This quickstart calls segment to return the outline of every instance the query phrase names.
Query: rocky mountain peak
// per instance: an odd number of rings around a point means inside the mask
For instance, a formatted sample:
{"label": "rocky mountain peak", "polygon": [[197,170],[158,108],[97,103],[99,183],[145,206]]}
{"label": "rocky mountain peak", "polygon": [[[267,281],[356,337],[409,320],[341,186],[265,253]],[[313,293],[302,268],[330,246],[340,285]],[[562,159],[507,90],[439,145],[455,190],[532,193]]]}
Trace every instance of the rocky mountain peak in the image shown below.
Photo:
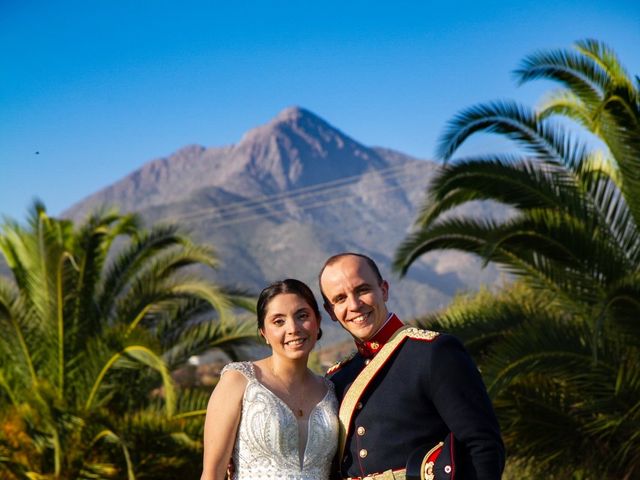
{"label": "rocky mountain peak", "polygon": [[297,106],[291,106],[282,110],[277,116],[272,119],[271,123],[292,123],[299,122],[304,120],[319,121],[325,123],[322,119],[310,111],[301,107]]}
{"label": "rocky mountain peak", "polygon": [[341,139],[337,142],[344,143],[345,138],[354,141],[321,118],[310,111],[297,106],[293,106],[284,109],[269,121],[262,125],[252,129],[245,133],[238,145],[249,143],[262,142],[271,137],[285,137],[300,136],[310,139],[320,132],[325,140],[329,140],[332,138]]}
{"label": "rocky mountain peak", "polygon": [[329,181],[345,175],[355,175],[374,168],[381,168],[386,164],[375,151],[359,143],[310,111],[294,105],[283,110],[266,124],[248,131],[233,150],[249,162],[243,166],[236,164],[237,168],[259,173],[260,181],[269,186],[273,191],[314,184],[320,181]]}
{"label": "rocky mountain peak", "polygon": [[[299,278],[315,286],[318,266],[331,255],[341,251],[361,251],[378,261],[385,277],[390,275],[391,256],[410,227],[423,198],[424,190],[434,172],[435,165],[391,150],[366,147],[311,112],[299,107],[288,107],[264,124],[247,132],[239,143],[218,147],[190,145],[148,163],[131,174],[76,204],[63,215],[78,220],[102,205],[118,206],[123,212],[137,211],[149,225],[158,222],[179,222],[200,241],[214,245],[222,262],[221,269],[210,278],[221,284],[257,292],[273,280],[290,277]],[[394,291],[389,307],[406,319],[443,305],[459,289],[495,281],[496,272],[481,273],[477,263],[455,252],[437,254],[420,262]],[[344,333],[336,323],[327,321],[324,341],[328,343]]]}

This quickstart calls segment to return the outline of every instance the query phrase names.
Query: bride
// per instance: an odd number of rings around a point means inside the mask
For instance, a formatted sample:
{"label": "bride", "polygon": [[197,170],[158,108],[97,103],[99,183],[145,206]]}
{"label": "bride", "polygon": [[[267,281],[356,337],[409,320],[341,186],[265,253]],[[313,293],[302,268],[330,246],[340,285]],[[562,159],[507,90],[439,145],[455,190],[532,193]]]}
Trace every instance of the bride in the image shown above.
{"label": "bride", "polygon": [[262,291],[257,302],[258,330],[272,350],[270,357],[254,362],[236,362],[226,366],[208,404],[204,432],[204,459],[201,480],[223,480],[231,459],[232,480],[263,480],[287,478],[293,480],[328,480],[338,440],[337,402],[331,382],[315,375],[307,368],[308,357],[321,333],[319,308],[313,294],[307,285],[295,279],[289,279],[271,284]]}

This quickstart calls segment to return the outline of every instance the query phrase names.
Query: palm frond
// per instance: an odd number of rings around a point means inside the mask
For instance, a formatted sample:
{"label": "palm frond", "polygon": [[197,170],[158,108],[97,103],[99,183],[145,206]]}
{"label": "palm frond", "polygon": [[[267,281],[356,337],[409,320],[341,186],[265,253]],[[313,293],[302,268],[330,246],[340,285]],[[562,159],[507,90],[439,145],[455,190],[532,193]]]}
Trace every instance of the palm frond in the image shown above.
{"label": "palm frond", "polygon": [[[538,52],[526,57],[516,74],[521,84],[534,79],[549,79],[565,87],[550,94],[538,113],[511,102],[496,102],[472,107],[461,112],[447,125],[437,153],[447,161],[474,132],[495,133],[515,142],[526,154],[477,157],[444,165],[436,177],[413,230],[395,253],[394,268],[403,274],[420,255],[440,249],[456,249],[480,256],[486,262],[496,262],[519,279],[524,288],[517,296],[484,294],[483,298],[419,320],[434,328],[450,329],[463,337],[478,359],[502,426],[506,445],[532,475],[553,478],[634,478],[640,463],[640,372],[639,368],[640,266],[640,77],[632,82],[613,51],[601,42],[586,40],[576,43],[576,51],[558,50]],[[497,201],[512,208],[515,213],[500,220],[464,217],[457,208],[478,200]],[[574,121],[586,128],[577,130]],[[598,454],[585,456],[587,449]]]}
{"label": "palm frond", "polygon": [[572,210],[583,210],[584,200],[579,191],[575,178],[562,169],[541,166],[529,160],[509,155],[493,155],[489,157],[477,157],[469,159],[462,159],[442,167],[431,181],[425,202],[416,221],[418,225],[427,226],[445,212],[457,206],[476,200],[493,200],[523,210],[538,208],[554,208]]}
{"label": "palm frond", "polygon": [[[76,230],[70,221],[49,217],[43,204],[35,203],[25,228],[10,220],[1,228],[0,250],[13,274],[13,283],[0,278],[0,324],[6,333],[0,337],[0,355],[13,361],[0,366],[0,412],[13,411],[23,426],[24,442],[15,450],[5,451],[0,428],[0,463],[10,465],[30,447],[35,453],[30,464],[15,462],[29,476],[51,475],[63,478],[118,478],[135,473],[136,478],[174,478],[177,471],[198,463],[202,418],[196,415],[174,419],[177,405],[183,415],[188,407],[201,407],[204,394],[191,394],[179,403],[166,359],[185,362],[190,356],[216,346],[237,355],[237,347],[248,344],[255,333],[247,325],[236,325],[231,316],[231,308],[252,308],[245,293],[228,291],[194,275],[194,267],[212,268],[217,264],[211,248],[195,245],[174,227],[159,227],[148,233],[139,231],[138,218],[105,211],[94,213]],[[147,412],[136,418],[161,419],[154,433],[162,432],[161,439],[180,453],[168,460],[176,469],[154,459],[156,450],[146,448],[151,430],[130,431],[121,427],[141,412]],[[112,263],[106,266],[116,240],[123,235],[128,241]],[[135,420],[128,425],[142,429],[145,422]]]}
{"label": "palm frond", "polygon": [[127,231],[131,226],[131,219],[127,217],[123,218],[114,211],[98,211],[90,216],[75,235],[74,257],[77,258],[77,281],[73,288],[75,301],[69,327],[73,330],[71,336],[78,344],[70,347],[74,349],[82,346],[87,339],[85,335],[100,329],[99,319],[101,318],[95,303],[96,293],[102,272],[114,236],[114,230],[118,232]]}
{"label": "palm frond", "polygon": [[203,354],[208,350],[215,348],[221,349],[233,359],[238,359],[238,347],[255,344],[257,340],[257,331],[254,323],[250,321],[221,322],[214,320],[204,320],[185,329],[174,342],[173,346],[165,351],[165,361],[173,368],[183,365],[191,356]]}
{"label": "palm frond", "polygon": [[614,323],[618,332],[628,337],[630,345],[635,339],[640,338],[640,323],[638,320],[640,317],[640,272],[637,271],[629,275],[620,279],[612,284],[608,290],[606,300],[607,315],[610,321]]}
{"label": "palm frond", "polygon": [[[591,330],[587,324],[568,324],[560,319],[542,316],[524,324],[515,332],[503,340],[492,352],[483,368],[489,391],[494,392],[502,390],[509,384],[528,374],[544,374],[547,378],[567,382],[577,382],[586,377],[593,368],[591,342]],[[596,367],[605,372],[605,377],[610,378],[616,367],[608,364],[603,360]]]}
{"label": "palm frond", "polygon": [[85,411],[93,408],[94,404],[97,400],[97,396],[106,376],[112,368],[125,367],[131,366],[128,360],[131,359],[139,364],[144,365],[158,372],[161,376],[164,393],[166,412],[167,416],[171,416],[175,410],[175,392],[172,379],[164,361],[155,353],[150,349],[141,345],[129,345],[122,350],[113,354],[103,366],[97,377],[95,379],[85,403]]}
{"label": "palm frond", "polygon": [[600,103],[604,97],[604,92],[611,83],[611,77],[605,69],[591,58],[579,53],[561,49],[562,50],[540,51],[525,57],[520,66],[514,73],[520,84],[533,80],[541,79],[552,80],[562,84],[569,90],[575,93],[582,102],[589,106]]}
{"label": "palm frond", "polygon": [[550,92],[538,105],[537,109],[540,121],[555,115],[571,119],[588,130],[593,132],[598,128],[596,122],[594,122],[593,113],[575,93],[569,90],[561,89]]}
{"label": "palm frond", "polygon": [[526,317],[520,304],[496,300],[490,292],[482,291],[471,298],[464,296],[456,299],[443,311],[415,319],[413,323],[422,328],[450,333],[461,339],[469,352],[476,361],[483,363],[484,357],[491,348],[513,329],[518,327]]}
{"label": "palm frond", "polygon": [[153,275],[135,283],[127,294],[118,303],[116,311],[116,318],[118,323],[127,323],[129,331],[136,328],[138,324],[152,326],[158,323],[164,311],[171,309],[185,301],[194,298],[207,302],[216,313],[221,321],[226,321],[230,317],[229,302],[216,286],[210,282],[189,276],[182,278],[174,275],[171,279],[155,281]]}
{"label": "palm frond", "polygon": [[636,224],[640,223],[640,200],[637,193],[640,189],[640,102],[632,103],[629,97],[633,96],[633,92],[623,91],[613,92],[604,107],[611,120],[602,126],[602,137],[612,153],[619,168],[621,179],[621,190],[630,209]]}
{"label": "palm frond", "polygon": [[[129,449],[123,440],[111,430],[103,430],[97,434],[91,442],[92,446],[101,441],[109,442],[118,445],[122,451],[123,457],[126,463],[127,479],[130,480],[136,480],[136,477],[131,459],[131,455]],[[91,470],[95,470],[95,465],[85,465],[85,467]]]}
{"label": "palm frond", "polygon": [[530,108],[508,101],[500,101],[474,106],[462,111],[451,120],[440,139],[436,155],[443,160],[449,160],[462,143],[473,134],[480,132],[501,134],[510,139],[539,161],[553,167],[563,166],[573,169],[584,161],[589,154],[587,146],[576,140],[575,135],[563,125],[548,118],[543,120]]}
{"label": "palm frond", "polygon": [[[632,82],[626,70],[622,65],[614,51],[604,43],[593,39],[585,39],[575,42],[575,46],[576,50],[586,57],[589,58],[603,69],[614,84],[621,84],[633,88]],[[611,84],[605,84],[603,90],[610,88]]]}
{"label": "palm frond", "polygon": [[179,229],[175,226],[163,226],[155,228],[150,233],[142,234],[139,238],[123,249],[108,268],[104,275],[104,279],[99,288],[97,304],[102,315],[110,315],[113,311],[115,299],[125,292],[131,279],[136,275],[145,262],[159,253],[171,247],[183,244],[187,240],[179,234]]}

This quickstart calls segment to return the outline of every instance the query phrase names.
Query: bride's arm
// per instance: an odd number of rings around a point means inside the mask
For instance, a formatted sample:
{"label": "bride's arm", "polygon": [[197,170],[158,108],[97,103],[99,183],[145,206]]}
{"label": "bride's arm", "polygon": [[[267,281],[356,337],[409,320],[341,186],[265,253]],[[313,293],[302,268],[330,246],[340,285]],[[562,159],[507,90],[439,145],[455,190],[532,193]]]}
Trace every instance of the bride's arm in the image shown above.
{"label": "bride's arm", "polygon": [[248,380],[238,371],[231,370],[224,373],[213,392],[208,403],[204,429],[204,448],[203,469],[201,480],[223,480],[230,460],[235,441],[241,413],[243,395]]}

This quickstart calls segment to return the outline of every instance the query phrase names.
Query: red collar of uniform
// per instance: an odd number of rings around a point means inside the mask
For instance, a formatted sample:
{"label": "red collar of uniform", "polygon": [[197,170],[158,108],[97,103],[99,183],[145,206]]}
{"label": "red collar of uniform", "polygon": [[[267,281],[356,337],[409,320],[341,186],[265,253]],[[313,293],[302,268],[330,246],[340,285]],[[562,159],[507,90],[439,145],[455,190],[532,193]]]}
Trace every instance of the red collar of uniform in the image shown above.
{"label": "red collar of uniform", "polygon": [[404,325],[395,314],[391,313],[389,318],[382,327],[370,340],[363,342],[356,340],[355,342],[359,353],[365,358],[373,358],[396,331]]}

